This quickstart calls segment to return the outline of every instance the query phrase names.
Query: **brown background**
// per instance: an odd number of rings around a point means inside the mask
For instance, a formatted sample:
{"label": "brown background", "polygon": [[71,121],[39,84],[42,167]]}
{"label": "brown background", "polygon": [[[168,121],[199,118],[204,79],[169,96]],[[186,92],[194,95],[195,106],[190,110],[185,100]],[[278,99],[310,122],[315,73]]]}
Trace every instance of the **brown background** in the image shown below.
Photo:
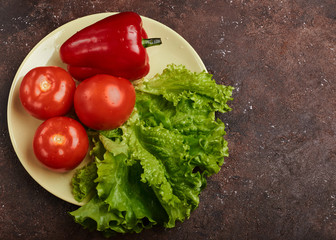
{"label": "brown background", "polygon": [[227,124],[227,134],[225,138],[229,141],[230,155],[220,173],[210,178],[206,189],[201,195],[199,208],[193,212],[190,219],[172,229],[166,230],[159,227],[144,231],[138,235],[118,235],[114,239],[190,239],[194,240],[213,239],[336,239],[336,99],[336,0],[300,0],[296,1],[252,0],[169,0],[134,1],[82,0],[0,0],[0,186],[0,239],[104,239],[99,233],[90,233],[74,223],[67,212],[78,208],[55,197],[42,188],[29,176],[20,163],[12,147],[8,134],[6,109],[8,96],[12,81],[19,66],[31,49],[47,34],[70,20],[93,13],[131,10],[159,21],[181,34],[196,50],[218,83],[235,86],[234,96],[235,100],[230,104],[234,111],[220,116]]}

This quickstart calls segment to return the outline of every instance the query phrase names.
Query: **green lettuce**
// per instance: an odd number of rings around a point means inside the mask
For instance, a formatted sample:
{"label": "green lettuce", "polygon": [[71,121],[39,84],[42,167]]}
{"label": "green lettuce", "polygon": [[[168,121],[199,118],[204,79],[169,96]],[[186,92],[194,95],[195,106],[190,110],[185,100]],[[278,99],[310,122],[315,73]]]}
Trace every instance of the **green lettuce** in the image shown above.
{"label": "green lettuce", "polygon": [[143,79],[134,83],[136,91],[136,104],[132,115],[124,125],[117,129],[109,131],[92,131],[89,135],[94,145],[91,151],[94,161],[82,169],[78,170],[72,180],[74,198],[79,201],[90,198],[85,205],[70,213],[78,223],[91,230],[101,231],[108,236],[117,233],[139,232],[155,225],[162,225],[167,228],[173,228],[178,220],[183,222],[199,204],[199,195],[206,185],[206,178],[218,172],[228,154],[228,148],[227,143],[223,137],[226,133],[224,123],[215,117],[216,112],[226,112],[232,110],[226,103],[232,99],[232,86],[217,85],[211,74],[204,71],[200,73],[194,73],[182,66],[172,65],[167,66],[163,72],[150,79]]}

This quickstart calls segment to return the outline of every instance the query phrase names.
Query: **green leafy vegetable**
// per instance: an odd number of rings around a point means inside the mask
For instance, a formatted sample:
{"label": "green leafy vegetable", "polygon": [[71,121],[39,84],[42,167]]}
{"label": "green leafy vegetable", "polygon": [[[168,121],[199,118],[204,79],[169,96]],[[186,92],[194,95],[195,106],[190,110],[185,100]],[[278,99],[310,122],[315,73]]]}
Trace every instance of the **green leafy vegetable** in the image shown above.
{"label": "green leafy vegetable", "polygon": [[135,84],[136,94],[137,99],[135,108],[130,118],[122,127],[109,131],[94,132],[90,134],[94,146],[90,154],[94,157],[94,161],[84,168],[78,171],[72,180],[74,197],[78,200],[82,200],[90,195],[90,200],[83,206],[71,213],[76,222],[91,230],[98,230],[103,232],[108,236],[114,233],[140,232],[143,228],[149,228],[157,224],[170,228],[175,226],[176,221],[184,221],[199,204],[199,194],[206,185],[206,178],[218,172],[228,154],[227,142],[222,138],[225,134],[224,123],[219,119],[215,119],[215,112],[226,112],[231,110],[227,103],[231,98],[233,88],[229,86],[219,85],[212,79],[212,75],[205,72],[195,73],[188,70],[183,66],[169,65],[162,73],[149,80],[141,80]]}
{"label": "green leafy vegetable", "polygon": [[96,185],[94,181],[97,177],[97,169],[96,165],[93,161],[92,163],[88,164],[85,168],[81,169],[76,173],[72,179],[72,183],[75,201],[76,200],[79,202],[83,201],[95,188]]}

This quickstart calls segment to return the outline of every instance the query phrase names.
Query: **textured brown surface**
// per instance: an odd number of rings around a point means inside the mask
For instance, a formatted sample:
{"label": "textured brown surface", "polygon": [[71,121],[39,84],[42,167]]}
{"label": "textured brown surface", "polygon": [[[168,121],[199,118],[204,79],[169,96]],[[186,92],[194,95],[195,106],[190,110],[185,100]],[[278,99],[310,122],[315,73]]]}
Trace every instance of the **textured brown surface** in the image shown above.
{"label": "textured brown surface", "polygon": [[114,239],[190,239],[194,240],[213,239],[336,239],[336,76],[336,0],[300,0],[296,1],[282,0],[189,0],[185,1],[171,0],[132,1],[82,0],[67,1],[63,0],[1,0],[0,19],[0,175],[0,239],[105,239],[98,233],[90,233],[78,226],[66,212],[77,208],[55,197],[43,189],[27,174],[16,156],[9,138],[6,119],[7,100],[12,80],[19,66],[26,55],[45,35],[65,23],[79,17],[99,12],[131,10],[164,23],[179,33],[192,45],[202,58],[207,68],[218,82],[234,86],[234,100],[231,104],[233,111],[220,117],[227,123],[227,138],[230,149],[230,155],[220,173],[210,179],[207,188],[202,193],[199,208],[194,211],[190,219],[172,229],[167,230],[157,227],[137,235],[119,235]]}

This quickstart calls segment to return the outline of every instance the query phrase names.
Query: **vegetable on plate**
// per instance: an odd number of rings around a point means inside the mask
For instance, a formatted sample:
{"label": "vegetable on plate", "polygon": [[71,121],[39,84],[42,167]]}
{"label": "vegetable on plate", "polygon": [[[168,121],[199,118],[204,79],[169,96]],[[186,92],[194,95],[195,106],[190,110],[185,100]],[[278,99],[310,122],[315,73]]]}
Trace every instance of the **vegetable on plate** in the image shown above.
{"label": "vegetable on plate", "polygon": [[161,44],[161,38],[153,38],[149,39],[143,27],[141,18],[137,13],[131,12],[124,12],[115,14],[101,20],[83,29],[76,33],[63,43],[60,49],[60,56],[63,62],[67,64],[69,73],[77,80],[82,80],[93,76],[97,74],[107,74],[132,80],[140,79],[148,74],[150,68],[148,55],[146,49],[148,47]]}
{"label": "vegetable on plate", "polygon": [[89,147],[89,141],[85,128],[77,121],[68,117],[61,116],[50,118],[42,123],[36,130],[33,141],[33,149],[36,156],[39,161],[48,168],[62,172],[73,169],[81,163],[87,154]]}
{"label": "vegetable on plate", "polygon": [[38,119],[44,120],[52,117],[65,115],[70,111],[73,106],[73,101],[76,85],[70,74],[62,68],[55,66],[44,66],[34,68],[31,70],[24,76],[20,86],[20,90],[19,94],[20,100],[25,110]]}
{"label": "vegetable on plate", "polygon": [[155,225],[162,225],[167,228],[175,227],[176,221],[184,222],[198,206],[200,193],[205,187],[209,176],[218,173],[228,153],[227,143],[223,137],[225,133],[224,123],[216,117],[215,112],[226,112],[232,110],[226,103],[231,100],[232,87],[217,84],[210,74],[205,72],[193,73],[181,65],[169,65],[163,72],[150,79],[144,79],[134,82],[136,93],[136,102],[134,110],[129,119],[120,127],[112,130],[102,131],[90,131],[89,136],[94,146],[90,152],[94,160],[86,166],[76,171],[72,181],[74,198],[78,201],[87,201],[84,205],[71,213],[77,223],[88,229],[102,231],[107,237],[116,233],[140,232]]}
{"label": "vegetable on plate", "polygon": [[134,88],[131,82],[124,78],[116,77],[104,74],[98,74],[81,82],[77,87],[74,97],[74,105],[75,111],[80,121],[89,128],[97,130],[102,130],[113,129],[119,127],[128,119],[132,112],[135,104],[135,99],[136,97]]}

